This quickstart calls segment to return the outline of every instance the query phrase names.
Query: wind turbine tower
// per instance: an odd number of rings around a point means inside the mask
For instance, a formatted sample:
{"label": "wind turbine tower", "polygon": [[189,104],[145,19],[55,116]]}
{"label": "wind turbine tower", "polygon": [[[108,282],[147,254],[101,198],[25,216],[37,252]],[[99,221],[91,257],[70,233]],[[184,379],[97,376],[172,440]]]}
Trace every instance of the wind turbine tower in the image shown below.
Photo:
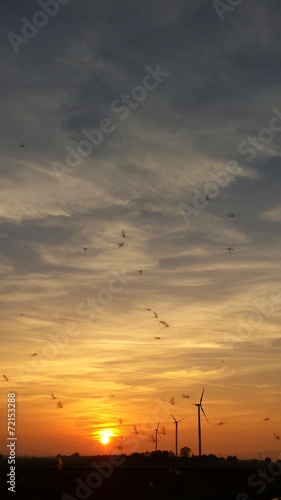
{"label": "wind turbine tower", "polygon": [[175,444],[176,458],[178,455],[178,423],[182,421],[185,417],[184,417],[181,419],[177,421],[173,415],[171,414],[170,414],[172,417],[174,421],[175,425]]}
{"label": "wind turbine tower", "polygon": [[159,428],[160,421],[159,421],[155,430],[155,450],[157,453],[158,449],[158,436],[159,432],[158,428]]}
{"label": "wind turbine tower", "polygon": [[202,404],[203,397],[205,388],[203,388],[199,403],[193,405],[197,406],[198,412],[198,433],[199,451],[199,456],[200,458],[202,454],[201,437],[201,410],[204,415],[208,423],[209,423],[208,419],[204,411]]}

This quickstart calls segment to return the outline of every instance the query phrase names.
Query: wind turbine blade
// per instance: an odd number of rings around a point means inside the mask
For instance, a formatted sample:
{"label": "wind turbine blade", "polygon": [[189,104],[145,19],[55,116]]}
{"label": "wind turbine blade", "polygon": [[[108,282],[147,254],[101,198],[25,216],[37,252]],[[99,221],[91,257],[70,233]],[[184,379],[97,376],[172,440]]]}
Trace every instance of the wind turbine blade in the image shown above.
{"label": "wind turbine blade", "polygon": [[205,388],[203,388],[200,400],[200,405],[201,405],[203,398]]}
{"label": "wind turbine blade", "polygon": [[171,414],[170,414],[175,422],[176,422],[176,421],[175,417]]}
{"label": "wind turbine blade", "polygon": [[202,406],[201,405],[201,409],[208,423],[209,423],[208,419],[206,415]]}
{"label": "wind turbine blade", "polygon": [[158,433],[158,429],[159,427],[160,421],[159,421],[156,428],[156,429]]}
{"label": "wind turbine blade", "polygon": [[184,417],[178,421],[178,423],[182,421],[185,417]]}

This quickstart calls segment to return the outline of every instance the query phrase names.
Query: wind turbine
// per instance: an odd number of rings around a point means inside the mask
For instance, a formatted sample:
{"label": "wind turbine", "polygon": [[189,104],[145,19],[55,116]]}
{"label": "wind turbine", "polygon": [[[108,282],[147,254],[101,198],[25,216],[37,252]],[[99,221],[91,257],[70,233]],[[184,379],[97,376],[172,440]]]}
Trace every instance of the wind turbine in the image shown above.
{"label": "wind turbine", "polygon": [[201,418],[200,420],[201,415],[200,410],[201,410],[205,417],[208,423],[209,423],[208,419],[204,411],[202,404],[203,397],[205,388],[203,388],[199,403],[193,405],[197,406],[198,412],[198,433],[199,451],[199,457],[201,457]]}
{"label": "wind turbine", "polygon": [[158,428],[159,428],[160,421],[159,421],[155,430],[155,450],[157,453],[158,449],[158,436],[159,432]]}
{"label": "wind turbine", "polygon": [[178,423],[182,421],[185,417],[184,417],[181,419],[177,421],[173,415],[171,414],[170,414],[172,417],[174,421],[175,425],[175,443],[176,455],[177,458],[178,454]]}

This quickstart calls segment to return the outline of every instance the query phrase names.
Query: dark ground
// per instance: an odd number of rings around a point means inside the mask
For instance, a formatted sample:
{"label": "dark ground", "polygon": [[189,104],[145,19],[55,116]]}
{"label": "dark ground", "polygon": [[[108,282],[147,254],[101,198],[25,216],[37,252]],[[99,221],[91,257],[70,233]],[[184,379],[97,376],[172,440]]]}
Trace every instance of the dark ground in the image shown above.
{"label": "dark ground", "polygon": [[[107,468],[108,457],[80,457],[79,462],[73,463],[64,459],[64,465],[61,470],[58,469],[56,459],[17,459],[16,470],[16,494],[7,491],[6,476],[8,469],[7,462],[4,458],[0,464],[0,499],[35,500],[155,500],[271,500],[281,494],[281,468],[268,468],[268,464],[261,462],[215,463],[195,463],[190,459],[175,459],[164,465],[156,462],[135,464],[127,458],[122,465]],[[99,470],[90,465],[93,460],[104,464]],[[247,484],[250,476],[252,476],[252,485]],[[86,485],[86,488],[78,489],[79,485]]]}

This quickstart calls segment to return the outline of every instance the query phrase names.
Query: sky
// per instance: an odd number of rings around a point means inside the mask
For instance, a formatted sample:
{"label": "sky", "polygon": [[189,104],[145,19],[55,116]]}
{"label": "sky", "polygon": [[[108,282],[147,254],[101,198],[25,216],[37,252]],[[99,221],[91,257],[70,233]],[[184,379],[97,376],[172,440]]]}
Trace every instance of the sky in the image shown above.
{"label": "sky", "polygon": [[[197,406],[204,387],[203,407],[209,422],[202,416],[202,453],[244,456],[270,452],[272,457],[280,457],[280,412],[281,287],[280,280],[280,156],[281,152],[280,47],[281,6],[272,0],[244,0],[234,8],[226,3],[203,0],[105,0],[23,1],[11,0],[2,6],[1,45],[1,169],[0,247],[1,311],[0,452],[6,453],[7,393],[16,393],[17,454],[26,455],[86,454],[154,451],[155,426],[160,422],[159,449],[175,451],[173,414],[179,420],[179,449],[185,445],[198,455]],[[104,430],[112,435],[107,445],[100,443]]]}

